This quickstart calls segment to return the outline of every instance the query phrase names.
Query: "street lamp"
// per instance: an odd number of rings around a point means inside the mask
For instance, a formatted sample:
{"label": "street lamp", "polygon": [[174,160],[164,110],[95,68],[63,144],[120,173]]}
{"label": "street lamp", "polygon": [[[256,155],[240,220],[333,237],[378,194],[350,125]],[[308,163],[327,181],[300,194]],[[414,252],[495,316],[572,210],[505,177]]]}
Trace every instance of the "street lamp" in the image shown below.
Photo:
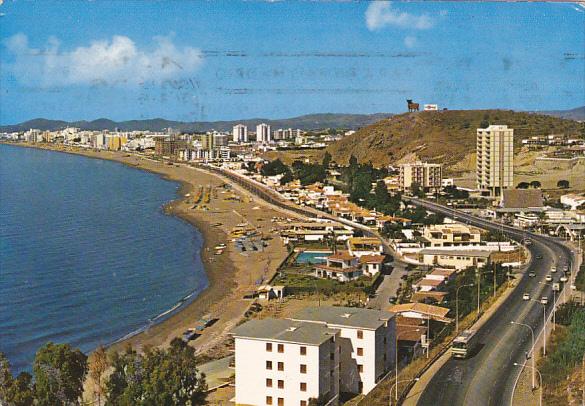
{"label": "street lamp", "polygon": [[[397,404],[398,398],[398,339],[401,334],[396,334],[395,337],[395,384],[394,382],[395,390],[395,400]],[[407,333],[411,331],[417,332],[421,330],[417,328],[417,329],[412,330],[408,331],[404,331],[401,333]],[[404,325],[404,327],[413,327],[408,325]]]}
{"label": "street lamp", "polygon": [[552,308],[553,316],[553,331],[557,330],[556,329],[556,290],[554,284],[543,282],[537,282],[540,284],[550,286],[552,287],[553,295],[553,310]]}
{"label": "street lamp", "polygon": [[539,406],[542,406],[543,391],[542,380],[542,376],[539,370],[533,367],[531,367],[525,364],[520,364],[515,362],[514,365],[517,366],[526,367],[532,369],[537,372],[539,376],[540,396],[539,402]]}
{"label": "street lamp", "polygon": [[[480,307],[481,287],[481,275],[486,274],[493,273],[489,271],[485,272],[481,272],[478,268],[476,271],[478,281],[477,286],[478,286],[478,290],[477,295],[478,293],[477,302],[477,317],[479,320],[480,311]],[[494,296],[495,294],[495,289],[494,291]],[[495,269],[494,272],[495,274]]]}
{"label": "street lamp", "polygon": [[[409,382],[412,380],[417,381],[421,378],[417,377],[412,379],[401,380],[396,382],[391,386],[390,391],[389,405],[391,406],[392,404],[392,398],[391,394],[395,386],[397,386],[398,383]],[[396,403],[397,405],[397,401],[396,399]]]}
{"label": "street lamp", "polygon": [[471,287],[474,285],[472,284],[467,284],[457,287],[456,292],[456,333],[458,333],[459,329],[459,322],[458,299],[458,293],[460,288],[467,287]]}
{"label": "street lamp", "polygon": [[533,351],[535,347],[534,338],[534,331],[532,327],[530,325],[513,321],[511,321],[511,324],[526,327],[530,329],[532,338],[532,345],[531,349],[532,355],[531,354],[532,362],[532,368],[533,366],[532,373],[532,388],[534,391],[535,387],[535,374],[534,370],[535,358]]}
{"label": "street lamp", "polygon": [[534,300],[535,299],[530,299],[530,301],[532,301],[542,305],[543,307],[543,355],[546,356],[546,305],[540,301]]}

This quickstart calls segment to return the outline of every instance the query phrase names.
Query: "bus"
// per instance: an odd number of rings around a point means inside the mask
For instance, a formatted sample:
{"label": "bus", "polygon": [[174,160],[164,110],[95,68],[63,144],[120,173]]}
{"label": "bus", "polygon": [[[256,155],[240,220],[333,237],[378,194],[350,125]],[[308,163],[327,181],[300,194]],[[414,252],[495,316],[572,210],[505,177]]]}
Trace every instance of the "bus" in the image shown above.
{"label": "bus", "polygon": [[472,354],[475,347],[477,343],[475,330],[463,330],[454,340],[451,349],[451,353],[452,357],[457,358],[466,358]]}

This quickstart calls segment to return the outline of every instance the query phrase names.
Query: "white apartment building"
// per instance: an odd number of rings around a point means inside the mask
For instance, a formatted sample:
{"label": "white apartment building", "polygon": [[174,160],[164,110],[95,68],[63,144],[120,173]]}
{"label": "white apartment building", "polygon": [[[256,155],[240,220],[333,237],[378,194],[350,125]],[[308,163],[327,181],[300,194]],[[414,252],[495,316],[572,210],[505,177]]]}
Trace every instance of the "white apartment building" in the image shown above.
{"label": "white apartment building", "polygon": [[234,126],[232,130],[233,142],[238,143],[244,143],[248,142],[249,138],[248,137],[248,127],[242,124],[237,124],[239,125]]}
{"label": "white apartment building", "polygon": [[362,308],[327,306],[320,307],[308,307],[295,314],[291,319],[295,320],[317,324],[339,331],[340,361],[340,391],[345,392],[366,394],[371,391],[383,376],[394,366],[395,354],[395,338],[396,330],[394,313],[384,311]]}
{"label": "white apartment building", "polygon": [[477,156],[476,173],[478,189],[488,192],[492,196],[501,196],[503,189],[513,188],[513,162],[514,130],[506,125],[491,125],[486,128],[478,128],[476,142]]}
{"label": "white apartment building", "polygon": [[213,143],[214,147],[218,147],[227,146],[228,144],[229,139],[229,135],[227,134],[217,132],[213,132]]}
{"label": "white apartment building", "polygon": [[256,138],[257,142],[262,143],[267,143],[271,142],[272,137],[271,139],[272,134],[271,133],[271,126],[264,123],[262,123],[256,126]]}
{"label": "white apartment building", "polygon": [[316,324],[289,320],[271,319],[251,320],[237,327],[231,332],[235,341],[235,405],[308,406],[309,399],[322,397],[336,405],[339,393],[339,369],[340,361],[339,330]]}
{"label": "white apartment building", "polygon": [[442,185],[442,165],[423,162],[414,162],[416,163],[401,164],[399,167],[399,181],[400,189],[406,191],[411,191],[414,184],[416,184],[425,191],[431,190],[436,191],[440,189]]}

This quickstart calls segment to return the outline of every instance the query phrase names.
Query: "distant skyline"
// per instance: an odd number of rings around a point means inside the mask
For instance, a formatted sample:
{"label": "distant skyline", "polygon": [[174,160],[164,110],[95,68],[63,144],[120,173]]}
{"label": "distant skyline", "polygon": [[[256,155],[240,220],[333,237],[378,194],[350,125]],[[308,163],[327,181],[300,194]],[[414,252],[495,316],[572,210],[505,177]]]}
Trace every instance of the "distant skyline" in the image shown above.
{"label": "distant skyline", "polygon": [[259,117],[273,119],[316,113],[399,113],[406,110],[405,98],[453,109],[501,108],[519,110],[562,110],[585,105],[585,6],[581,3],[325,2],[244,2],[228,1],[208,2],[150,1],[40,2],[6,1],[0,7],[0,91],[0,124],[8,125],[39,117],[70,121],[108,118],[116,121],[155,118],[183,121],[233,120]]}

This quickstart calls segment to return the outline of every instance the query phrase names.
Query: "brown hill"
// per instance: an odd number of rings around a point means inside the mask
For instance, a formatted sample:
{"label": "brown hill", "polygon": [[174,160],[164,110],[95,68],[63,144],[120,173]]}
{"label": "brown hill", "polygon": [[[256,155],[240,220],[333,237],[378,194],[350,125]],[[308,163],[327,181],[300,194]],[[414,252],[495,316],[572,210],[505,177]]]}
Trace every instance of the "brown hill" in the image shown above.
{"label": "brown hill", "polygon": [[328,150],[337,163],[347,163],[352,154],[361,162],[370,162],[378,167],[403,161],[416,159],[443,163],[448,167],[469,158],[475,150],[476,129],[485,123],[496,124],[505,124],[515,129],[515,142],[519,148],[522,138],[535,135],[564,134],[585,137],[585,123],[539,114],[501,110],[452,110],[446,111],[408,113],[394,116],[363,128],[353,134],[329,146]]}

